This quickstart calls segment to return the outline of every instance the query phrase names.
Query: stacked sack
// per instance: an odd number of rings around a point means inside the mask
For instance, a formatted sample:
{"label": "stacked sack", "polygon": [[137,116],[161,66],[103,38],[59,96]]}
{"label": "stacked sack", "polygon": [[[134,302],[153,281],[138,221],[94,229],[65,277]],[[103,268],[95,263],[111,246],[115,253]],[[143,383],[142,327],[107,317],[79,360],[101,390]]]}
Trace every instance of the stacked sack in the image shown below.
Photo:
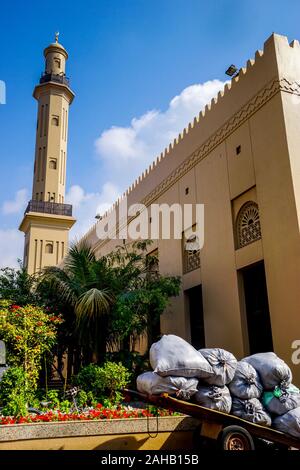
{"label": "stacked sack", "polygon": [[199,351],[211,366],[213,374],[211,376],[204,378],[198,386],[198,390],[194,397],[195,402],[200,405],[208,408],[227,413],[230,413],[232,404],[230,392],[227,386],[232,380],[235,374],[237,364],[237,360],[231,353],[220,348],[208,348],[199,350]]}
{"label": "stacked sack", "polygon": [[259,375],[264,391],[261,398],[263,405],[269,413],[272,419],[272,426],[278,430],[291,435],[300,439],[300,390],[292,384],[292,374],[290,369],[285,362],[272,352],[254,354],[246,358],[241,361],[253,367]]}
{"label": "stacked sack", "polygon": [[183,339],[174,335],[164,335],[158,342],[153,344],[150,349],[150,361],[153,371],[142,374],[137,378],[137,388],[141,393],[152,394],[168,393],[182,399],[190,399],[197,391],[199,379],[207,378],[213,375],[212,368],[203,355],[199,352]]}
{"label": "stacked sack", "polygon": [[191,399],[196,403],[207,408],[232,414],[257,424],[268,426],[273,425],[275,429],[291,435],[300,439],[300,390],[292,384],[292,374],[290,368],[275,353],[271,352],[254,354],[239,361],[229,352],[219,348],[202,349],[198,351],[183,339],[174,335],[164,335],[158,342],[153,344],[150,349],[150,361],[153,371],[142,374],[137,378],[137,388],[140,392],[152,395],[166,393],[184,400]]}
{"label": "stacked sack", "polygon": [[229,389],[232,396],[232,406],[231,413],[234,415],[257,424],[268,426],[271,426],[271,417],[265,409],[260,401],[263,391],[263,387],[261,383],[259,375],[255,368],[250,364],[246,362],[240,361],[237,365],[236,371],[232,381],[229,385]]}
{"label": "stacked sack", "polygon": [[150,349],[150,361],[153,371],[142,374],[137,378],[137,388],[141,393],[152,394],[158,394],[166,392],[170,395],[174,395],[179,398],[187,400],[193,397],[194,401],[199,404],[208,408],[229,413],[231,408],[231,398],[229,390],[226,386],[232,379],[234,375],[237,361],[232,354],[221,349],[205,349],[198,351],[183,339],[174,335],[164,335],[158,342],[153,344]]}

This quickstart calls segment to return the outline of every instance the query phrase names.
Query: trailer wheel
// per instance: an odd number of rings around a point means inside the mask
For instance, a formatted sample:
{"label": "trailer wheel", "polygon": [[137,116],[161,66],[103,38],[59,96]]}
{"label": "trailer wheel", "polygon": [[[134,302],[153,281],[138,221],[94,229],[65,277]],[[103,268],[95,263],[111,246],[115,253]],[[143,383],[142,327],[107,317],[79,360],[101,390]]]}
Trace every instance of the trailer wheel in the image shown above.
{"label": "trailer wheel", "polygon": [[218,438],[219,443],[222,450],[239,451],[246,451],[255,449],[254,442],[249,432],[242,427],[233,425],[234,426],[229,426],[223,429],[220,434]]}

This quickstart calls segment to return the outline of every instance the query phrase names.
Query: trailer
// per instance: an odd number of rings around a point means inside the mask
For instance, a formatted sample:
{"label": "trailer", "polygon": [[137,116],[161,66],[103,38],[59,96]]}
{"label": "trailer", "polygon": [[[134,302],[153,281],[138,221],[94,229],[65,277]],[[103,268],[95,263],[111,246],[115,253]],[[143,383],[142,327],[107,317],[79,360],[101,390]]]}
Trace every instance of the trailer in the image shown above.
{"label": "trailer", "polygon": [[191,402],[187,402],[176,398],[165,393],[160,395],[148,395],[138,392],[130,390],[125,390],[126,394],[132,398],[136,398],[144,402],[194,417],[199,420],[199,443],[207,442],[207,439],[214,440],[220,450],[237,450],[242,451],[251,450],[255,450],[257,442],[260,440],[271,444],[278,449],[300,449],[300,440],[269,427],[264,426],[252,423],[236,416],[207,408]]}

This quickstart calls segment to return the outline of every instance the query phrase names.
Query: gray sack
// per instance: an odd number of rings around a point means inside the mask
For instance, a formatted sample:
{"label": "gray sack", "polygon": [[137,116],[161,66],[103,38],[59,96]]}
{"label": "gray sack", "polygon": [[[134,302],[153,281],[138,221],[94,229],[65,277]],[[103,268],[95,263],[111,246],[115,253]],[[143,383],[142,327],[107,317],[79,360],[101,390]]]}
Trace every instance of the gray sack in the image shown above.
{"label": "gray sack", "polygon": [[284,415],[278,416],[273,420],[273,427],[279,431],[290,435],[296,438],[300,438],[300,407],[297,408],[286,413]]}
{"label": "gray sack", "polygon": [[264,409],[262,404],[257,398],[253,398],[248,400],[243,400],[236,398],[232,398],[232,406],[231,413],[234,415],[251,422],[257,424],[264,426],[271,426],[271,418],[268,413]]}
{"label": "gray sack", "polygon": [[170,376],[189,377],[206,378],[212,376],[213,372],[211,367],[201,353],[200,353],[188,343],[180,337],[173,335],[165,335],[157,342],[152,344],[150,351],[150,363],[154,371],[161,376]]}
{"label": "gray sack", "polygon": [[291,384],[292,378],[292,374],[290,369],[287,364],[274,353],[272,352],[268,352],[264,353],[258,353],[247,357],[241,360],[250,363],[259,374],[261,382],[265,390],[273,390],[277,386],[281,387],[285,387]]}
{"label": "gray sack", "polygon": [[219,411],[226,413],[230,413],[232,402],[231,396],[229,390],[226,386],[221,387],[215,386],[209,385],[211,386],[198,386],[198,390],[193,399],[197,404],[205,407],[211,409]]}
{"label": "gray sack", "polygon": [[263,394],[262,402],[266,409],[271,413],[277,415],[282,415],[296,408],[300,407],[300,390],[293,385],[288,386],[290,387],[285,388],[281,388],[277,387],[272,391],[268,391]]}
{"label": "gray sack", "polygon": [[237,364],[237,361],[233,354],[223,349],[219,348],[206,348],[198,350],[201,353],[211,366],[213,370],[213,375],[205,380],[208,384],[219,386],[223,386],[231,382],[234,376]]}
{"label": "gray sack", "polygon": [[234,397],[239,398],[245,400],[252,398],[260,398],[263,392],[263,388],[258,374],[256,370],[249,363],[240,361],[237,364],[236,372],[233,379],[228,385],[229,389],[231,393]]}
{"label": "gray sack", "polygon": [[179,398],[184,400],[188,400],[193,395],[197,392],[198,381],[196,378],[174,377],[169,376],[165,377],[161,377],[154,372],[149,371],[142,374],[137,377],[137,390],[142,393],[152,395],[159,395],[163,393],[167,393],[170,395],[174,395]]}

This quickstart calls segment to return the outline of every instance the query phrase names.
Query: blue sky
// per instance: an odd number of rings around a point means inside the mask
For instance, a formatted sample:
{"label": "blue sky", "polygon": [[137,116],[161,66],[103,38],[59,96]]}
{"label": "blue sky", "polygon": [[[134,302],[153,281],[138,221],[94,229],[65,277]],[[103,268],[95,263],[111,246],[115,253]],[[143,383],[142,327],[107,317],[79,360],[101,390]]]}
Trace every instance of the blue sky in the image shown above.
{"label": "blue sky", "polygon": [[60,41],[70,53],[66,71],[76,96],[70,114],[67,180],[69,199],[74,205],[78,223],[73,235],[80,235],[94,220],[95,212],[104,210],[107,206],[156,155],[219,89],[226,78],[224,71],[232,63],[242,67],[273,31],[287,35],[289,39],[300,38],[299,14],[300,2],[291,0],[284,3],[278,1],[236,0],[219,1],[181,0],[97,0],[52,2],[30,1],[0,1],[1,42],[0,79],[5,81],[7,89],[7,104],[0,106],[0,145],[1,169],[0,202],[0,265],[13,264],[18,256],[22,257],[22,236],[16,230],[31,191],[36,121],[36,103],[31,94],[44,67],[43,50],[53,40],[55,30],[60,31]]}

